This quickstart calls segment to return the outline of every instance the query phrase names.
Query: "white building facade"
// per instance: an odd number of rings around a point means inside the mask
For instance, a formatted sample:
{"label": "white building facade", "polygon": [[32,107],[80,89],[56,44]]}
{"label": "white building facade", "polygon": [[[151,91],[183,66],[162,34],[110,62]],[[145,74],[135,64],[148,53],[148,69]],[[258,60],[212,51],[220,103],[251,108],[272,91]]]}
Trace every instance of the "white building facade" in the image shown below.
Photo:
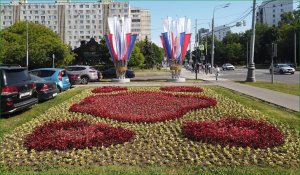
{"label": "white building facade", "polygon": [[214,32],[216,39],[219,39],[217,40],[222,41],[224,39],[228,32],[231,32],[231,30],[229,26],[223,25],[221,26],[219,26],[214,28]]}
{"label": "white building facade", "polygon": [[285,12],[289,12],[293,11],[293,0],[275,0],[277,1],[264,0],[260,6],[259,7],[257,11],[256,17],[257,23],[260,23],[265,24],[269,26],[278,26],[278,23],[281,19],[281,14],[283,14]]}
{"label": "white building facade", "polygon": [[[108,17],[130,17],[130,7],[128,2],[114,2],[110,1],[77,3],[72,3],[67,0],[65,1],[60,1],[56,3],[26,3],[26,1],[19,3],[4,4],[0,6],[0,30],[1,30],[14,24],[15,22],[28,20],[29,21],[42,24],[48,27],[58,34],[65,43],[70,45],[73,49],[79,47],[82,40],[89,40],[92,36],[97,42],[102,37],[109,32],[107,20]],[[140,39],[147,35],[149,39],[151,38],[150,25],[150,12],[146,10],[141,10],[135,15],[139,15],[140,21],[132,19],[132,33],[136,33]],[[146,20],[143,20],[145,15],[144,11],[147,11]]]}

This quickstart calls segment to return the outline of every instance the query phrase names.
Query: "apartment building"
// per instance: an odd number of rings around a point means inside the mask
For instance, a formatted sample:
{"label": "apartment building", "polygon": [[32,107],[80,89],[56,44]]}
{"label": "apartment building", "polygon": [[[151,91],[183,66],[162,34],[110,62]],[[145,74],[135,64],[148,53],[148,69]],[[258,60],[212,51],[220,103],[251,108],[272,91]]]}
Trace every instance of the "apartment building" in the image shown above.
{"label": "apartment building", "polygon": [[[35,23],[39,23],[45,25],[57,33],[64,42],[65,43],[70,45],[73,49],[79,47],[82,40],[88,40],[92,37],[97,41],[107,33],[109,32],[107,20],[108,17],[132,17],[130,7],[128,2],[115,2],[111,0],[104,0],[96,2],[84,2],[80,3],[75,2],[73,3],[69,0],[61,0],[54,3],[29,3],[25,0],[13,1],[9,4],[2,4],[0,7],[0,30],[1,30],[14,24],[15,22],[27,20]],[[132,20],[132,33],[138,34],[138,39],[144,39],[146,35],[151,39],[150,24],[150,12],[147,10],[134,11],[136,16]]]}
{"label": "apartment building", "polygon": [[137,8],[131,8],[130,11],[130,16],[132,19],[132,33],[138,35],[137,40],[137,41],[142,40],[144,40],[146,37],[147,36],[149,41],[150,39],[151,41],[151,28],[150,23],[151,25],[151,20],[150,11],[148,10]]}
{"label": "apartment building", "polygon": [[285,12],[289,12],[293,11],[293,0],[275,0],[277,1],[264,0],[258,8],[256,15],[256,17],[257,23],[261,23],[266,24],[269,26],[278,26],[278,23],[281,19],[281,14]]}

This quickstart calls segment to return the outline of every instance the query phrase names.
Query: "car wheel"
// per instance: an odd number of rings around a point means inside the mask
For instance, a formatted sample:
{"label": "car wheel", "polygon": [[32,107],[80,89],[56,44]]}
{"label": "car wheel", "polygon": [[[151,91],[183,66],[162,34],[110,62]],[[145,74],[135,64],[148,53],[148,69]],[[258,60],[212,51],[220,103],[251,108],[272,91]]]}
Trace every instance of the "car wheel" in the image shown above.
{"label": "car wheel", "polygon": [[84,84],[88,84],[89,78],[85,76],[84,75],[81,79],[81,83]]}
{"label": "car wheel", "polygon": [[283,71],[281,70],[278,72],[281,74],[283,74]]}
{"label": "car wheel", "polygon": [[294,74],[294,72],[291,72],[291,74]]}

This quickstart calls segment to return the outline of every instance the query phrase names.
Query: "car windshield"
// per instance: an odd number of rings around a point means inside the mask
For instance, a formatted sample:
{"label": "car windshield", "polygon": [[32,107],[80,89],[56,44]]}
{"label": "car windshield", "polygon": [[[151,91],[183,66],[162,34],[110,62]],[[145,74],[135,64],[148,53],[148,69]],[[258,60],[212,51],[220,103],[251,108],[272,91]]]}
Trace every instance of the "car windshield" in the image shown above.
{"label": "car windshield", "polygon": [[283,64],[279,65],[279,67],[288,67],[290,66],[286,64]]}
{"label": "car windshield", "polygon": [[28,71],[24,69],[14,69],[10,70],[5,70],[6,80],[8,85],[13,84],[15,84],[21,82],[30,80],[30,79],[28,75]]}

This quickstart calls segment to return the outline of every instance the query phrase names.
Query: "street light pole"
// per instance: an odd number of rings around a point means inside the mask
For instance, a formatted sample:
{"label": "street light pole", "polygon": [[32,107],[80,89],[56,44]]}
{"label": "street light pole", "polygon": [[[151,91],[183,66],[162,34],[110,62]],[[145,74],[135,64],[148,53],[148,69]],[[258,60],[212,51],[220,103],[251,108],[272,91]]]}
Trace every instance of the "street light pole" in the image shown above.
{"label": "street light pole", "polygon": [[27,13],[27,9],[26,12],[26,66],[28,69],[29,65],[29,59],[28,44],[28,24]]}
{"label": "street light pole", "polygon": [[214,64],[214,47],[215,49],[214,40],[214,16],[216,8],[219,7],[224,8],[229,7],[230,3],[227,3],[227,4],[215,6],[213,11],[212,26],[212,44],[211,59],[211,66],[210,73],[212,73],[212,68]]}
{"label": "street light pole", "polygon": [[[27,12],[27,8],[25,4],[24,9],[25,7],[24,11],[25,9],[26,23],[26,66],[28,69],[29,63],[29,53],[28,48],[29,50],[28,41],[28,18],[27,20],[28,17]],[[19,5],[24,5],[24,3],[23,2],[19,2]],[[26,2],[25,3],[26,5]]]}
{"label": "street light pole", "polygon": [[256,10],[256,0],[253,0],[253,6],[252,23],[252,33],[251,37],[250,54],[249,66],[248,68],[247,77],[246,81],[249,82],[253,82],[257,81],[255,79],[255,71],[254,54],[255,38],[255,26],[256,22],[255,18]]}

